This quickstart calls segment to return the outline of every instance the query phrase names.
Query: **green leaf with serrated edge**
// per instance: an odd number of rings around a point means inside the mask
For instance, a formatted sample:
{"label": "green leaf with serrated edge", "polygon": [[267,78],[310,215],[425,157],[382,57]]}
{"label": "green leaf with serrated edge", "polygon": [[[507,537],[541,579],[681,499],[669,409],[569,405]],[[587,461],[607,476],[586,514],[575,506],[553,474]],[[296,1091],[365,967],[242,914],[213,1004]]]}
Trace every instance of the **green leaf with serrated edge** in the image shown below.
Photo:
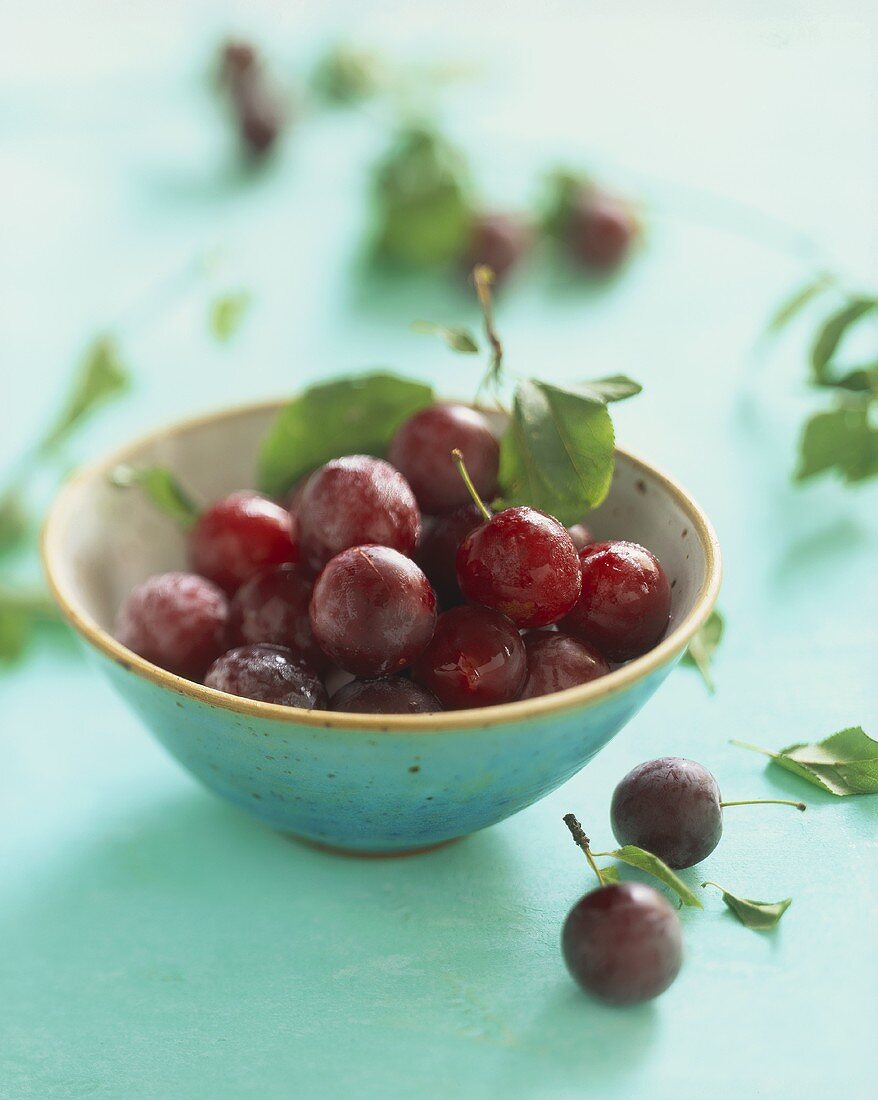
{"label": "green leaf with serrated edge", "polygon": [[563,388],[570,392],[579,393],[584,396],[608,403],[624,400],[642,392],[642,386],[627,376],[623,375],[613,375],[577,384],[565,384]]}
{"label": "green leaf with serrated edge", "polygon": [[452,350],[466,354],[474,354],[479,352],[480,348],[475,338],[468,329],[458,326],[447,326],[427,321],[414,321],[411,326],[414,332],[425,334],[434,334],[440,336]]}
{"label": "green leaf with serrated edge", "polygon": [[434,394],[429,385],[387,373],[377,372],[320,384],[305,391],[281,410],[268,431],[260,447],[258,463],[260,488],[271,496],[282,496],[298,478],[338,455],[360,453],[382,456],[396,428],[410,415],[433,402]]}
{"label": "green leaf with serrated edge", "polygon": [[767,327],[767,331],[778,331],[783,327],[811,301],[817,296],[833,284],[834,280],[828,273],[821,273],[793,292],[778,308],[769,320]]}
{"label": "green leaf with serrated edge", "polygon": [[140,487],[155,507],[185,527],[193,526],[198,517],[199,509],[180,484],[175,475],[167,468],[155,466],[138,469],[124,465],[114,467],[109,476],[112,485],[118,488]]}
{"label": "green leaf with serrated edge", "polygon": [[812,347],[810,360],[812,381],[818,384],[826,384],[831,378],[830,368],[832,359],[841,341],[849,329],[864,316],[878,308],[878,299],[864,297],[853,300],[826,320],[819,330]]}
{"label": "green leaf with serrated edge", "polygon": [[602,881],[605,885],[618,884],[621,880],[620,872],[617,865],[613,864],[608,866],[600,868]]}
{"label": "green leaf with serrated edge", "polygon": [[114,340],[109,337],[101,337],[94,342],[86,354],[83,364],[74,381],[67,400],[57,421],[41,442],[40,449],[45,452],[51,450],[58,445],[99,405],[124,391],[129,385],[129,376],[122,363]]}
{"label": "green leaf with serrated edge", "polygon": [[796,481],[805,481],[823,472],[833,471],[847,483],[852,484],[878,475],[878,426],[872,423],[868,401],[858,405],[846,403],[830,410],[814,414],[806,423],[800,443],[799,463],[794,475]]}
{"label": "green leaf with serrated edge", "polygon": [[715,690],[711,669],[711,660],[722,639],[725,626],[723,617],[718,610],[714,609],[703,626],[694,635],[682,659],[682,663],[695,667],[699,671],[706,686],[712,694]]}
{"label": "green leaf with serrated edge", "polygon": [[733,739],[732,744],[763,754],[782,767],[833,795],[842,796],[878,793],[878,744],[859,725],[838,732],[817,743],[796,743],[776,752]]}
{"label": "green leaf with serrated edge", "polygon": [[712,886],[720,891],[724,902],[734,915],[748,928],[759,931],[768,931],[775,927],[792,902],[792,897],[773,903],[761,902],[735,896],[713,881],[706,881],[701,884],[702,888]]}
{"label": "green leaf with serrated edge", "polygon": [[677,894],[686,907],[703,908],[701,901],[695,893],[658,857],[634,845],[626,845],[612,851],[592,853],[596,857],[614,858],[646,873],[659,880]]}
{"label": "green leaf with serrated edge", "polygon": [[212,333],[220,342],[227,342],[238,330],[251,303],[251,296],[246,290],[223,295],[217,298],[211,303],[209,315],[209,325]]}
{"label": "green leaf with serrated edge", "polygon": [[0,497],[0,553],[11,549],[23,542],[28,530],[28,517],[20,493],[14,489],[10,489]]}
{"label": "green leaf with serrated edge", "polygon": [[609,489],[614,469],[614,435],[612,422],[605,402],[580,390],[565,389],[531,379],[520,382],[516,388],[509,425],[501,441],[500,486],[505,505],[528,505],[546,512],[567,525],[580,522],[584,513],[602,503]]}

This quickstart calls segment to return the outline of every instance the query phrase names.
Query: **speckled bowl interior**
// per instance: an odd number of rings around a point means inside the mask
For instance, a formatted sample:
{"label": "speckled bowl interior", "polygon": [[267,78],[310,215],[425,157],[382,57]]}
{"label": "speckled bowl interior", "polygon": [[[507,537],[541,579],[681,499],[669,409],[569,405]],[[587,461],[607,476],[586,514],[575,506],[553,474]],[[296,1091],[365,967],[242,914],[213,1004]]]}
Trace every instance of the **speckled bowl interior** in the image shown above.
{"label": "speckled bowl interior", "polygon": [[47,520],[43,545],[45,569],[61,608],[86,641],[115,686],[172,755],[211,789],[272,826],[327,845],[367,852],[397,852],[428,847],[489,825],[527,806],[572,776],[635,714],[668,673],[712,608],[720,583],[719,549],[707,519],[682,489],[639,459],[619,451],[610,495],[588,520],[598,538],[629,538],[647,545],[661,560],[672,583],[672,621],[665,639],[651,652],[596,682],[551,696],[492,708],[425,716],[381,716],[307,712],[226,696],[159,670],[115,642],[111,632],[117,606],[132,587],[153,573],[186,567],[185,537],[177,526],[154,509],[139,492],[112,488],[106,474],[119,462],[170,466],[199,502],[207,502],[235,489],[254,485],[257,445],[280,405],[273,404],[231,410],[170,427],[137,442],[74,476],[60,493]]}

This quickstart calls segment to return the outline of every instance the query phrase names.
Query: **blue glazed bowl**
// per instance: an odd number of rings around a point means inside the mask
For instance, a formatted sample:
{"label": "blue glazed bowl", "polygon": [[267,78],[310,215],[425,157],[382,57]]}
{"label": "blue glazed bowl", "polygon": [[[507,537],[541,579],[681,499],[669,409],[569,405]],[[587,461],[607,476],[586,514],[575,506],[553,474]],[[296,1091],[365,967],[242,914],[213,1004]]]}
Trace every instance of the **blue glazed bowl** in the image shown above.
{"label": "blue glazed bowl", "polygon": [[608,500],[588,518],[599,538],[625,537],[648,545],[660,558],[673,585],[672,623],[664,640],[649,653],[593,683],[548,696],[485,709],[418,716],[357,715],[292,709],[233,697],[166,673],[120,645],[110,634],[116,609],[129,590],[152,573],[185,567],[185,535],[136,492],[121,492],[110,485],[106,474],[119,463],[168,465],[204,503],[237,488],[254,484],[257,445],[281,403],[233,409],[165,428],[75,475],[61,491],[48,517],[43,538],[44,568],[61,610],[86,641],[113,685],[168,751],[206,787],[273,827],[320,844],[363,853],[398,853],[431,847],[498,822],[535,802],[579,771],[646,702],[674,666],[714,605],[720,583],[720,552],[711,525],[692,499],[675,483],[639,459],[620,450]]}

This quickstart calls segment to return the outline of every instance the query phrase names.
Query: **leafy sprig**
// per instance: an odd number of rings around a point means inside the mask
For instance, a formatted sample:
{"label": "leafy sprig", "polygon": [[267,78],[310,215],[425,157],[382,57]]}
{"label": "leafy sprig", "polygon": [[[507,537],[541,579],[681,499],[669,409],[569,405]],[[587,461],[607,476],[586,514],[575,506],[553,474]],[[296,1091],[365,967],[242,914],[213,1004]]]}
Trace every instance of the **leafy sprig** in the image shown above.
{"label": "leafy sprig", "polygon": [[878,793],[878,743],[858,725],[840,731],[816,743],[796,743],[778,751],[774,751],[733,739],[732,744],[768,756],[776,764],[829,793],[840,797],[845,796]]}
{"label": "leafy sprig", "polygon": [[[508,425],[501,438],[500,489],[503,505],[526,504],[550,513],[567,525],[579,522],[587,511],[598,506],[606,497],[613,474],[615,437],[608,404],[639,394],[641,387],[623,375],[562,386],[533,378],[520,379],[515,385]],[[260,488],[273,495],[283,495],[300,476],[339,454],[356,452],[383,455],[396,428],[412,413],[434,401],[433,391],[426,385],[384,371],[312,386],[282,410],[262,443],[258,462]],[[483,386],[489,386],[497,396],[507,380],[502,343],[494,322],[490,269],[476,268],[473,279],[483,314],[490,361]],[[418,321],[418,330],[436,332],[454,349],[470,355],[476,340],[467,330]]]}
{"label": "leafy sprig", "polygon": [[878,315],[878,297],[845,291],[831,275],[822,272],[796,291],[777,311],[769,323],[769,331],[778,332],[808,306],[823,297],[834,300],[831,311],[825,314],[812,339],[808,363],[808,380],[811,386],[832,393],[832,405],[812,414],[804,425],[800,440],[798,461],[794,474],[795,481],[803,482],[824,473],[833,473],[846,484],[855,484],[878,475],[878,358],[853,366],[842,361],[842,349],[853,331],[864,322]]}

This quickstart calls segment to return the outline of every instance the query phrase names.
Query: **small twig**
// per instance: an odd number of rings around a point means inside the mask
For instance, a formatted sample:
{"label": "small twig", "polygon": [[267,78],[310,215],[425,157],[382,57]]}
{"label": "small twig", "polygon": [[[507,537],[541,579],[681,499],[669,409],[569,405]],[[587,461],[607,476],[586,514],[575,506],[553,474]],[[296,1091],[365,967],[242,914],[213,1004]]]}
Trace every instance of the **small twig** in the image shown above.
{"label": "small twig", "polygon": [[570,832],[575,844],[582,850],[590,866],[597,877],[601,887],[606,885],[601,870],[597,865],[590,850],[590,842],[580,823],[572,813],[567,813],[563,819]]}

